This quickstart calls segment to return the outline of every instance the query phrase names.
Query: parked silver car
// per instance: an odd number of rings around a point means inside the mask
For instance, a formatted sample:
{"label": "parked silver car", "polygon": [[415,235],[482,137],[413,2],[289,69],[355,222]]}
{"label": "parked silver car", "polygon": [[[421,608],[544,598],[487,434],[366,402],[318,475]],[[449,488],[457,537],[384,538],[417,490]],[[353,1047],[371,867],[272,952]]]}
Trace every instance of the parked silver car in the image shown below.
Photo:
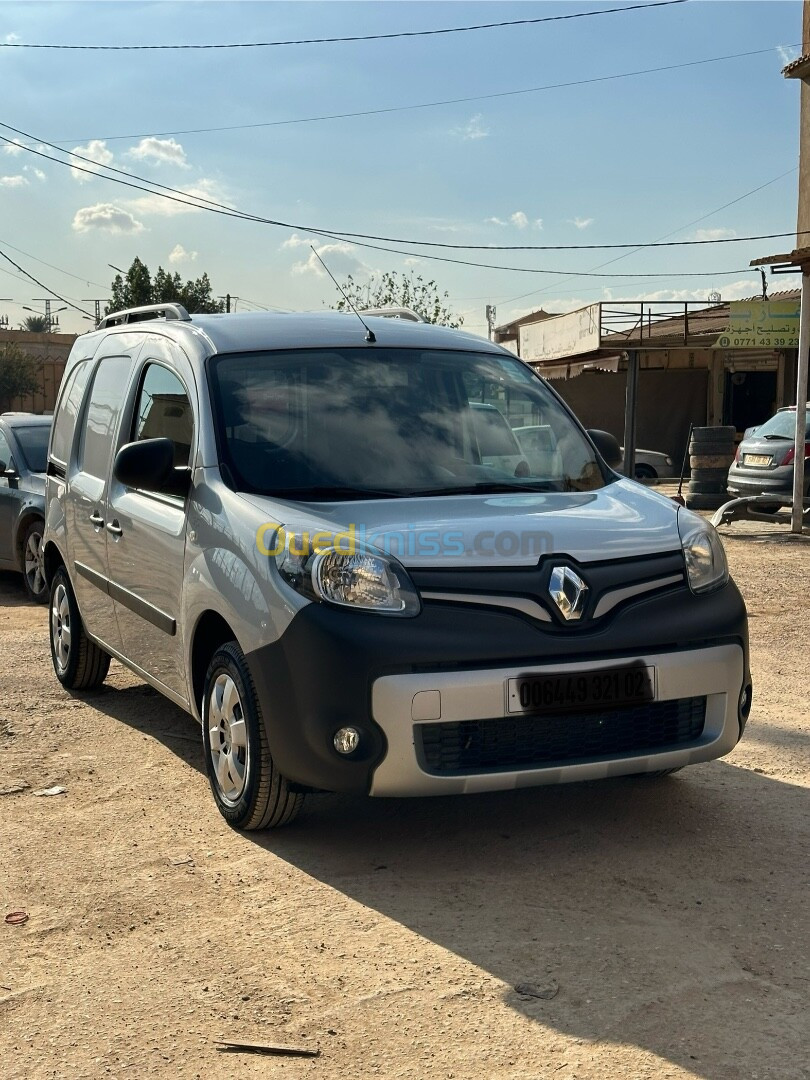
{"label": "parked silver car", "polygon": [[21,571],[27,593],[33,601],[43,603],[47,601],[48,591],[42,564],[42,542],[45,512],[45,477],[48,441],[52,418],[23,413],[0,414],[0,568]]}
{"label": "parked silver car", "polygon": [[[747,430],[728,473],[727,488],[730,495],[734,497],[753,495],[774,495],[774,510],[792,499],[794,478],[796,406],[780,408],[776,414],[760,426]],[[805,444],[802,448],[805,458],[805,498],[810,494],[810,402],[805,406]]]}
{"label": "parked silver car", "polygon": [[[73,346],[58,402],[49,454],[44,561],[51,592],[50,637],[55,676],[71,691],[98,686],[114,656],[201,722],[204,753],[214,799],[228,823],[247,830],[290,822],[307,791],[355,791],[383,797],[465,793],[669,770],[727,754],[742,735],[751,704],[746,613],[715,530],[701,518],[613,472],[617,441],[601,432],[586,433],[549,385],[512,354],[475,336],[423,323],[341,313],[189,315],[176,304],[115,314]],[[531,462],[528,456],[489,445],[496,428],[547,427],[554,450]]]}

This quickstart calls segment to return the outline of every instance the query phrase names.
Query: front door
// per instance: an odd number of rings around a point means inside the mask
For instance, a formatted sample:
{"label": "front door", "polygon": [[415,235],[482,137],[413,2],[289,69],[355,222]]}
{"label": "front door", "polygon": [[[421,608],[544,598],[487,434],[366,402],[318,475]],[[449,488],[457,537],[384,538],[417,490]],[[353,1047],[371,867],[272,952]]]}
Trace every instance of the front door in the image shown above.
{"label": "front door", "polygon": [[[122,637],[124,655],[187,703],[188,693],[180,618],[185,553],[186,499],[127,487],[113,479],[110,490],[108,552],[110,588]],[[142,368],[139,373],[131,426],[120,434],[119,443],[162,437],[171,438],[175,447],[175,467],[190,464],[195,430],[192,402],[196,399],[192,374],[183,356],[171,354],[169,344],[157,339],[144,345]]]}

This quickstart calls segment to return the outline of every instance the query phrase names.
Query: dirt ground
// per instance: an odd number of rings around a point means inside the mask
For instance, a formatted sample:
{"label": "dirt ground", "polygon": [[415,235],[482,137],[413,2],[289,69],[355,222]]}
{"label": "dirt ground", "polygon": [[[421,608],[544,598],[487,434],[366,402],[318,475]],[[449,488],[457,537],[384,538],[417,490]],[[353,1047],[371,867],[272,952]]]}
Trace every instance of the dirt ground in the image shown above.
{"label": "dirt ground", "polygon": [[[435,1078],[803,1078],[810,1077],[808,646],[810,639],[810,538],[790,537],[785,528],[737,523],[722,531],[734,574],[749,604],[755,698],[747,735],[730,757],[657,781],[624,780],[455,799],[405,801],[316,796],[295,826],[277,833],[242,835],[227,829],[210,797],[195,723],[117,664],[102,691],[74,700],[57,686],[48,653],[45,609],[30,606],[16,577],[0,574],[0,906],[30,914],[24,926],[0,925],[0,1074],[6,1079],[140,1077]],[[220,1038],[320,1048],[318,1059],[273,1058],[218,1053]],[[37,798],[34,791],[62,784],[67,794]],[[520,995],[514,987],[528,982],[539,996]]]}

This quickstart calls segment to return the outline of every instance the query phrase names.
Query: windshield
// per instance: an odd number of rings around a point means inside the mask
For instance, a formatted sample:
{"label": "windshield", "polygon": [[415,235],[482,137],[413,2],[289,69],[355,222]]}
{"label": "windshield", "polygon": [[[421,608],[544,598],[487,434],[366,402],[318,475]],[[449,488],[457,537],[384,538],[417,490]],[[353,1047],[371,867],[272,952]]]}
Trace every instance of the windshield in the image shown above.
{"label": "windshield", "polygon": [[503,491],[590,491],[606,483],[589,442],[547,386],[519,361],[490,354],[367,347],[224,355],[211,358],[210,371],[223,465],[237,489],[292,498],[333,499]]}
{"label": "windshield", "polygon": [[[753,432],[753,437],[758,438],[770,437],[794,440],[795,435],[796,409],[787,409],[777,413]],[[805,433],[806,437],[810,437],[810,410],[806,412],[805,424],[806,422]]]}
{"label": "windshield", "polygon": [[29,471],[41,473],[45,473],[47,465],[47,453],[50,430],[50,425],[15,426],[13,430]]}

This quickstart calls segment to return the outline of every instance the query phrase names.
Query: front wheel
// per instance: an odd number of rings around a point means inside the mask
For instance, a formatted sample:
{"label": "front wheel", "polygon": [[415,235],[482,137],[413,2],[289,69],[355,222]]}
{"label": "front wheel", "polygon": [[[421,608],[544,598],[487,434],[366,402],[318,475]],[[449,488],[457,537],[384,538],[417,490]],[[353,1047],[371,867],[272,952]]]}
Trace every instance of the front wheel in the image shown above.
{"label": "front wheel", "polygon": [[70,690],[87,690],[96,688],[104,682],[109,668],[110,656],[89,639],[85,631],[71,584],[64,567],[60,567],[53,578],[50,595],[50,640],[52,660],[56,675],[61,684]]}
{"label": "front wheel", "polygon": [[244,654],[236,642],[228,642],[215,652],[206,674],[203,707],[203,738],[206,767],[214,798],[222,815],[231,826],[245,830],[255,830],[286,825],[298,814],[303,803],[303,794],[291,791],[289,783],[277,770],[270,753],[259,701]]}
{"label": "front wheel", "polygon": [[42,551],[42,545],[44,521],[37,519],[28,525],[23,538],[23,551],[22,566],[25,587],[30,599],[37,603],[46,603],[49,595],[44,570]]}
{"label": "front wheel", "polygon": [[637,463],[635,466],[635,479],[639,481],[649,481],[656,480],[658,477],[656,470],[651,466],[645,463]]}

